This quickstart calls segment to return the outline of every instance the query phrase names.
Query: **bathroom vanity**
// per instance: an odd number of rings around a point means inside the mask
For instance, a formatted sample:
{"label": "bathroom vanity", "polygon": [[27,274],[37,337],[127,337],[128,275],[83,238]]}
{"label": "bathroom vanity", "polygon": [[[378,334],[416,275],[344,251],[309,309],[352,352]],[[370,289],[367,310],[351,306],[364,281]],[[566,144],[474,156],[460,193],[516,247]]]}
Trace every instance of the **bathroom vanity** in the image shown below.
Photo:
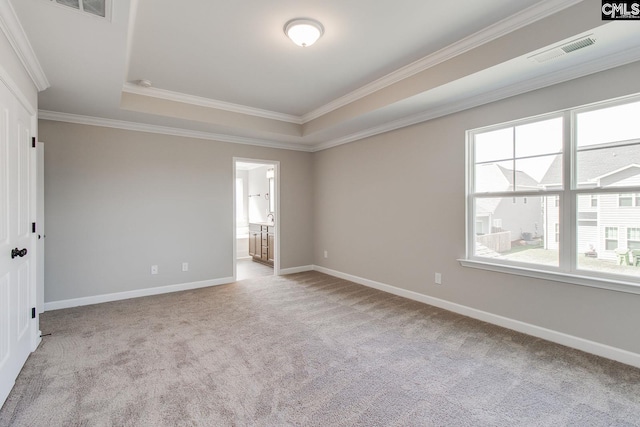
{"label": "bathroom vanity", "polygon": [[275,230],[275,223],[259,222],[257,223],[249,223],[249,254],[255,262],[260,262],[269,265],[273,267],[275,255],[275,246],[274,242]]}

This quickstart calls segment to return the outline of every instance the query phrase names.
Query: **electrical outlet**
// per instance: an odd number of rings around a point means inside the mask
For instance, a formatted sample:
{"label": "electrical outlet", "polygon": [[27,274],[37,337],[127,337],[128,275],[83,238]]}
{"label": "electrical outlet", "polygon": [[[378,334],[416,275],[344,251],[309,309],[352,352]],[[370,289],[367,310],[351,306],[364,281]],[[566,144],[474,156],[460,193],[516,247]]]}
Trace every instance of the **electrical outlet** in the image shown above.
{"label": "electrical outlet", "polygon": [[436,284],[441,285],[442,283],[442,277],[441,273],[435,273],[435,277],[434,280]]}
{"label": "electrical outlet", "polygon": [[154,275],[158,274],[158,265],[152,265],[151,268],[151,274]]}
{"label": "electrical outlet", "polygon": [[324,250],[324,257],[325,259],[328,258],[328,251],[326,250]]}
{"label": "electrical outlet", "polygon": [[189,270],[189,266],[188,262],[183,262],[182,265],[182,270],[183,272],[187,272]]}

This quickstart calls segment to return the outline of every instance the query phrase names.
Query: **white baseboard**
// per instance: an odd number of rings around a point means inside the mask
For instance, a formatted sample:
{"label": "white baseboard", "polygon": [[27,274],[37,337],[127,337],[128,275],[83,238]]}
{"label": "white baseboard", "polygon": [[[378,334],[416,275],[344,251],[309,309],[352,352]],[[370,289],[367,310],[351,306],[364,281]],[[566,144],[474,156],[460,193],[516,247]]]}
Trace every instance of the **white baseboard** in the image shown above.
{"label": "white baseboard", "polygon": [[187,283],[150,288],[114,293],[57,301],[45,302],[44,307],[45,311],[48,311],[101,303],[128,299],[161,294],[207,287],[233,283],[233,277],[216,279]]}
{"label": "white baseboard", "polygon": [[282,275],[299,273],[304,272],[311,271],[315,270],[313,265],[308,265],[306,266],[302,266],[283,269],[280,269],[279,273]]}
{"label": "white baseboard", "polygon": [[313,270],[396,295],[417,301],[499,326],[543,339],[592,354],[640,368],[640,354],[563,333],[487,312],[437,298],[367,279],[333,270],[320,266],[314,265]]}
{"label": "white baseboard", "polygon": [[7,381],[4,383],[0,383],[0,409],[8,397],[12,389],[15,384],[15,381]]}

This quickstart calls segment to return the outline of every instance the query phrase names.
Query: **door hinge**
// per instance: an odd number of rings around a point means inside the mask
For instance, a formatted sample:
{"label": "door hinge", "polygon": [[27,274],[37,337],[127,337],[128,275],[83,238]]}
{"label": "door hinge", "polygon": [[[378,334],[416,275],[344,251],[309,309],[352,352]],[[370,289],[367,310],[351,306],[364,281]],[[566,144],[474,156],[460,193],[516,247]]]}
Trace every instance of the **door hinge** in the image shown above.
{"label": "door hinge", "polygon": [[32,233],[36,233],[36,224],[34,221],[32,224]]}
{"label": "door hinge", "polygon": [[35,148],[36,148],[36,137],[32,137],[32,147]]}
{"label": "door hinge", "polygon": [[34,306],[31,310],[31,318],[34,319],[36,318],[36,309]]}

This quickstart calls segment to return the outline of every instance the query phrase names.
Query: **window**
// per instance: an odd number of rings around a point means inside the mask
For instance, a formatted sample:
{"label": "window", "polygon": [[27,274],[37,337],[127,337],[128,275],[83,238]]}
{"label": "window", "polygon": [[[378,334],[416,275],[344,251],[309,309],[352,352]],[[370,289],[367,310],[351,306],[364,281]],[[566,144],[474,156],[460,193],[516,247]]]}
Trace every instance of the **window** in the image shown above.
{"label": "window", "polygon": [[268,180],[269,188],[268,192],[269,208],[269,213],[275,213],[275,168],[268,168],[266,174]]}
{"label": "window", "polygon": [[615,227],[605,227],[605,250],[612,251],[618,248],[618,229]]}
{"label": "window", "polygon": [[275,179],[270,177],[269,182],[269,209],[270,213],[274,213],[275,211]]}
{"label": "window", "polygon": [[635,194],[628,193],[624,194],[619,194],[618,197],[618,203],[620,207],[640,207],[640,194]]}
{"label": "window", "polygon": [[562,146],[563,124],[561,115],[473,134],[473,185],[475,189],[472,201],[476,222],[481,217],[501,218],[501,230],[494,229],[491,233],[475,237],[473,256],[524,263],[559,266],[558,241],[552,237],[545,242],[543,237],[545,233],[552,236],[560,222],[559,209],[562,184],[546,191],[540,187],[540,181],[550,169],[561,177],[561,170]]}
{"label": "window", "polygon": [[246,217],[244,209],[244,180],[241,178],[236,178],[236,193],[235,197],[236,207],[236,219],[241,221],[245,220]]}
{"label": "window", "polygon": [[628,228],[627,231],[627,248],[630,249],[640,249],[640,228]]}
{"label": "window", "polygon": [[[566,276],[568,281],[577,276],[597,279],[590,281],[597,287],[602,279],[614,281],[623,279],[625,283],[640,283],[640,268],[619,265],[615,250],[625,243],[617,233],[627,231],[627,245],[640,245],[640,209],[629,211],[628,206],[640,206],[640,127],[636,125],[640,112],[640,96],[636,96],[476,130],[468,131],[468,211],[467,260],[504,271],[519,273],[523,271],[545,271]],[[480,235],[472,228],[484,218],[502,218],[502,228]]]}
{"label": "window", "polygon": [[618,206],[621,207],[629,207],[633,206],[633,199],[631,194],[619,194],[618,197]]}

